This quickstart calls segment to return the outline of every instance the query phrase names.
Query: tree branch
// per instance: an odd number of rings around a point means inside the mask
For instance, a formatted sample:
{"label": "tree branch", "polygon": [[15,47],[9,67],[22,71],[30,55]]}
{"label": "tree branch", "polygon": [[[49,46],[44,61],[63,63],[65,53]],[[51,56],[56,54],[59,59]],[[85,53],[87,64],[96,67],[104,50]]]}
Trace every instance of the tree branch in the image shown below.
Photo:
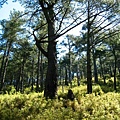
{"label": "tree branch", "polygon": [[35,35],[33,31],[33,35],[36,42],[36,45],[41,52],[48,58],[48,52],[47,52],[42,48],[38,39]]}

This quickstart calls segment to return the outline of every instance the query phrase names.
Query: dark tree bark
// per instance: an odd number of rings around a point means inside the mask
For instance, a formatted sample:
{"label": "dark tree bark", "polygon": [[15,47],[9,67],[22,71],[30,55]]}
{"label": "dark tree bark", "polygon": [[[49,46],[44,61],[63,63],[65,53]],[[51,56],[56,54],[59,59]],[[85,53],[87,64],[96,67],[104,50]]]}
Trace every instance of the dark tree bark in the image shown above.
{"label": "dark tree bark", "polygon": [[0,72],[0,79],[1,83],[0,90],[2,90],[4,84],[3,77],[3,71],[5,59],[5,54],[6,56],[5,51],[4,53],[1,65]]}
{"label": "dark tree bark", "polygon": [[48,48],[48,52],[49,50],[48,55],[48,66],[46,78],[45,85],[45,87],[44,95],[47,99],[47,97],[52,98],[54,98],[56,94],[57,90],[57,67],[56,52],[56,43],[55,42],[51,42],[50,44],[49,42]]}
{"label": "dark tree bark", "polygon": [[90,46],[91,48],[90,43],[90,26],[91,28],[90,21],[90,13],[89,4],[90,4],[88,0],[88,22],[87,29],[88,27],[87,38],[87,92],[88,94],[92,93],[92,79],[91,66],[91,49]]}
{"label": "dark tree bark", "polygon": [[0,77],[1,85],[0,90],[3,90],[1,89],[5,86],[4,85],[6,74],[8,64],[10,51],[12,43],[13,42],[7,42],[6,45],[6,49],[3,56],[2,65],[1,63]]}
{"label": "dark tree bark", "polygon": [[[20,82],[21,72],[21,67],[20,65],[18,72],[18,77],[16,79],[16,87],[15,85],[16,91],[19,91],[20,86]],[[18,67],[18,66],[17,65],[17,67]]]}
{"label": "dark tree bark", "polygon": [[47,50],[48,66],[46,77],[45,84],[44,96],[47,98],[49,98],[53,99],[55,96],[57,92],[57,54],[56,47],[56,43],[55,39],[56,41],[55,26],[54,16],[55,14],[53,9],[54,5],[55,4],[47,4],[47,8],[46,6],[46,2],[45,4],[44,1],[39,0],[39,2],[41,6],[47,22],[48,26],[48,46]]}

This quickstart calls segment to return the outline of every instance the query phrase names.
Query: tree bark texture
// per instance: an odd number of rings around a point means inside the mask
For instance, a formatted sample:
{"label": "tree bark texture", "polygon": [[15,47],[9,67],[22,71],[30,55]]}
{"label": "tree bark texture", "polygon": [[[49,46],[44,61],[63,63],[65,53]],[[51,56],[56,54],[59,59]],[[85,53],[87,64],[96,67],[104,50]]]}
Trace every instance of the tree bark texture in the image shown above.
{"label": "tree bark texture", "polygon": [[41,6],[45,16],[48,26],[48,48],[47,48],[48,50],[47,51],[48,65],[46,77],[45,84],[44,96],[47,98],[53,99],[55,96],[57,92],[57,59],[56,48],[56,44],[55,37],[56,39],[55,28],[55,24],[54,17],[55,13],[54,15],[53,5],[48,5],[47,9],[45,6],[44,8],[44,4],[41,0],[40,2]]}
{"label": "tree bark texture", "polygon": [[92,79],[91,66],[91,54],[90,41],[90,15],[89,4],[90,4],[88,0],[88,22],[87,29],[88,27],[87,38],[87,92],[88,94],[92,93]]}

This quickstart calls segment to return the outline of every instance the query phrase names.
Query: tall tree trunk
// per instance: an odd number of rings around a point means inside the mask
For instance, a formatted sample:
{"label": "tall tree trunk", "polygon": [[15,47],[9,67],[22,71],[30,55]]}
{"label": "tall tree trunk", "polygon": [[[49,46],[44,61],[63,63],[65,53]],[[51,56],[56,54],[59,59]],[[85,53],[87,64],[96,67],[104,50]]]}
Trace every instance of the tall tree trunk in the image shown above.
{"label": "tall tree trunk", "polygon": [[[54,4],[50,4],[49,2],[46,2],[42,0],[39,0],[39,3],[41,7],[47,22],[48,28],[48,41],[47,54],[44,50],[39,44],[38,40],[36,40],[36,44],[44,55],[48,58],[48,65],[46,77],[45,84],[44,96],[47,98],[53,99],[55,96],[57,92],[57,58],[56,43],[56,36],[57,36],[55,32],[55,21],[54,16],[55,18],[54,8]],[[35,39],[38,39],[35,36],[34,34]]]}
{"label": "tall tree trunk", "polygon": [[69,82],[72,89],[72,79],[71,75],[72,77],[71,72],[71,58],[70,49],[71,51],[70,39],[68,37],[68,43],[69,51],[68,55],[69,63],[68,68],[69,66],[68,70],[69,68]]}
{"label": "tall tree trunk", "polygon": [[88,22],[87,29],[88,27],[87,38],[87,92],[88,94],[92,93],[92,79],[91,66],[91,54],[90,41],[90,26],[91,28],[90,23],[90,8],[89,4],[90,4],[88,0]]}
{"label": "tall tree trunk", "polygon": [[4,53],[3,59],[1,67],[1,71],[0,75],[1,79],[0,77],[1,81],[1,88],[0,89],[1,91],[4,85],[6,74],[7,66],[8,64],[10,51],[12,42],[7,42],[6,45],[6,49]]}
{"label": "tall tree trunk", "polygon": [[4,76],[2,76],[4,71],[3,71],[5,59],[6,53],[5,55],[5,51],[4,53],[1,65],[0,72],[0,81],[1,83],[0,90],[2,90],[4,84],[3,77]]}
{"label": "tall tree trunk", "polygon": [[49,98],[53,99],[55,96],[57,92],[57,58],[56,43],[55,39],[56,37],[55,32],[54,17],[54,11],[52,5],[51,7],[48,11],[47,9],[47,15],[45,10],[45,13],[48,25],[48,65],[46,77],[45,84],[44,96],[47,98]]}
{"label": "tall tree trunk", "polygon": [[48,66],[46,78],[45,83],[45,87],[44,96],[47,98],[51,98],[52,100],[55,96],[57,91],[57,67],[56,52],[56,43],[53,41],[49,43],[48,46]]}

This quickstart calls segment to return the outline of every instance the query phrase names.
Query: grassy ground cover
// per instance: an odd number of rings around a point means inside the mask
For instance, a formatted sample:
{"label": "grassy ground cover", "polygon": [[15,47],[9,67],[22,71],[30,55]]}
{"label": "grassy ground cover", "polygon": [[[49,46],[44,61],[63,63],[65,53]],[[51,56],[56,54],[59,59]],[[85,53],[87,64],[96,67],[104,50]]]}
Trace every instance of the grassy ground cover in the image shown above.
{"label": "grassy ground cover", "polygon": [[56,99],[52,100],[48,99],[47,101],[43,96],[43,93],[20,94],[20,93],[8,95],[9,94],[0,95],[0,120],[120,120],[120,93],[110,92],[104,93],[100,86],[98,85],[94,85],[93,88],[93,93],[91,94],[86,94],[86,86],[81,86],[72,88],[73,91],[76,97],[74,101],[71,101],[67,99],[65,99],[66,94],[69,87],[65,87],[64,90],[64,94],[61,86],[58,89],[58,96],[56,96]]}

